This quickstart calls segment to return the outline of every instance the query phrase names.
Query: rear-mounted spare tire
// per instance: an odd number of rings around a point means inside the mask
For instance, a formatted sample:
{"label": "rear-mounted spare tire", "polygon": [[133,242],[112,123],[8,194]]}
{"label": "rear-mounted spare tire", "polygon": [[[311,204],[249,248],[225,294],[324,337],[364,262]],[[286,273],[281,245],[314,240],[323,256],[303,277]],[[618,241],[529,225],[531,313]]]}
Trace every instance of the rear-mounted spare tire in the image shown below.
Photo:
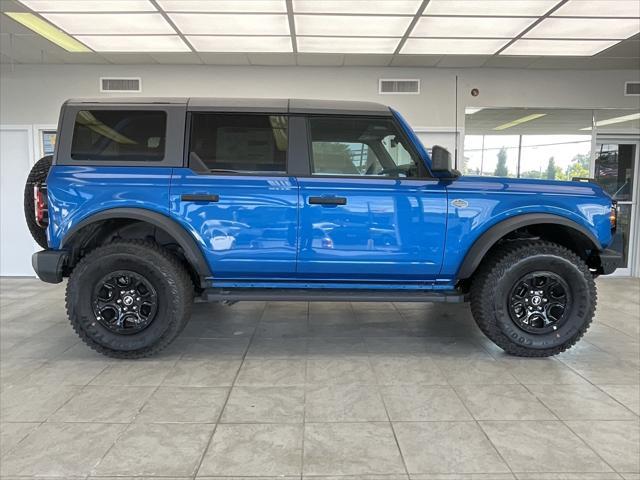
{"label": "rear-mounted spare tire", "polygon": [[[42,219],[38,220],[36,209],[36,187],[46,193],[45,187],[46,183],[46,179],[52,164],[52,156],[50,155],[42,158],[35,163],[30,172],[25,185],[24,194],[24,209],[25,219],[30,232],[35,241],[44,249],[48,248],[46,232],[46,225],[42,223]],[[46,195],[42,200],[46,203]]]}

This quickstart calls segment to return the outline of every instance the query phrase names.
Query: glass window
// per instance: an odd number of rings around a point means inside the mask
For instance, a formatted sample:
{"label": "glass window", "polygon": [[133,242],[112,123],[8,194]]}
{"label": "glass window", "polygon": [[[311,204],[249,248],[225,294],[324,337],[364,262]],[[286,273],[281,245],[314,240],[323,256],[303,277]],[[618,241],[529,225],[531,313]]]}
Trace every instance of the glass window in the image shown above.
{"label": "glass window", "polygon": [[617,201],[632,201],[635,155],[636,144],[615,144],[599,144],[596,155],[595,166],[595,178],[598,184],[613,197]]}
{"label": "glass window", "polygon": [[166,126],[166,113],[162,111],[102,110],[82,110],[77,113],[75,123],[71,151],[71,158],[75,160],[134,161],[160,161],[164,158],[165,150]]}
{"label": "glass window", "polygon": [[190,146],[190,161],[200,163],[211,171],[226,172],[259,173],[263,172],[274,173],[286,173],[287,137],[287,116],[277,115],[194,113],[192,119]]}
{"label": "glass window", "polygon": [[418,160],[405,145],[405,141],[401,136],[392,120],[386,119],[326,117],[315,117],[310,119],[310,124],[312,147],[312,174],[324,175],[369,176],[398,177],[419,177]]}

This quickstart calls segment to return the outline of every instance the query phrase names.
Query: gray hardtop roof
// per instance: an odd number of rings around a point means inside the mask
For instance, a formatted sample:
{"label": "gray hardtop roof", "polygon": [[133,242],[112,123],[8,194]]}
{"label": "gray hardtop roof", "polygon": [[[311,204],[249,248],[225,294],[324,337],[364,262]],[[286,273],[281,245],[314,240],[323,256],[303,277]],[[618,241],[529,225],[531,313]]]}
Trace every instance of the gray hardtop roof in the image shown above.
{"label": "gray hardtop roof", "polygon": [[388,106],[372,102],[324,100],[302,99],[241,98],[176,97],[101,97],[97,98],[91,98],[71,99],[65,102],[69,105],[90,104],[119,105],[139,105],[150,104],[157,105],[186,105],[188,110],[195,111],[241,112],[317,114],[330,114],[390,116],[391,112]]}

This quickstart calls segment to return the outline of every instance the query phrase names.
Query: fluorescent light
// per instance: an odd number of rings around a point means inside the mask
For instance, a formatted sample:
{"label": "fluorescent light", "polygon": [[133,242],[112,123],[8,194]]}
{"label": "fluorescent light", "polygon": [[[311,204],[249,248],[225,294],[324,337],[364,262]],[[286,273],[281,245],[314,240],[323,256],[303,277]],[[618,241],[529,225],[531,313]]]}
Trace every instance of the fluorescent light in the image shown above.
{"label": "fluorescent light", "polygon": [[395,0],[391,1],[385,0],[293,0],[293,10],[297,13],[318,13],[367,14],[379,14],[414,15],[420,6],[422,0]]}
{"label": "fluorescent light", "polygon": [[399,42],[400,38],[369,38],[347,37],[308,37],[298,36],[297,41],[298,51],[306,53],[361,53],[384,54],[393,53]]}
{"label": "fluorescent light", "polygon": [[265,37],[255,36],[242,37],[238,36],[187,36],[189,41],[197,51],[202,52],[293,52],[292,47],[291,38],[287,36],[276,37],[276,36]]}
{"label": "fluorescent light", "polygon": [[538,114],[532,114],[498,126],[493,128],[494,131],[499,131],[503,130],[525,123],[542,117],[548,115],[544,113],[540,113]]}
{"label": "fluorescent light", "polygon": [[616,40],[609,41],[605,40],[598,41],[594,40],[518,40],[505,49],[500,55],[539,56],[591,56],[619,42]]}
{"label": "fluorescent light", "polygon": [[438,39],[416,38],[408,38],[400,53],[403,54],[428,54],[439,55],[448,54],[473,55],[477,54],[492,55],[505,45],[510,40],[504,39]]}
{"label": "fluorescent light", "polygon": [[97,13],[78,13],[72,14],[53,13],[51,14],[43,14],[44,17],[70,34],[174,34],[175,32],[168,22],[158,13]]}
{"label": "fluorescent light", "polygon": [[314,15],[295,15],[296,33],[299,35],[344,36],[401,37],[406,31],[412,19],[411,17],[389,17],[367,16],[336,16]]}
{"label": "fluorescent light", "polygon": [[484,109],[485,108],[479,107],[467,107],[465,110],[465,114],[468,115],[472,115]]}
{"label": "fluorescent light", "polygon": [[431,0],[427,5],[424,13],[430,15],[470,15],[493,16],[541,16],[558,3],[558,0]]}
{"label": "fluorescent light", "polygon": [[158,0],[160,7],[167,12],[208,12],[212,13],[219,12],[241,12],[264,13],[287,13],[285,0],[218,0],[214,1],[210,0]]}
{"label": "fluorescent light", "polygon": [[[640,119],[640,113],[633,114],[602,120],[596,122],[596,127],[604,126],[631,121],[638,120]],[[579,130],[592,130],[592,127],[587,127],[586,128],[582,128]]]}
{"label": "fluorescent light", "polygon": [[524,36],[525,38],[582,39],[615,39],[622,40],[640,32],[640,22],[636,19],[589,18],[547,18],[537,25]]}
{"label": "fluorescent light", "polygon": [[287,15],[267,14],[203,14],[173,13],[169,16],[183,34],[239,35],[286,35],[290,33]]}
{"label": "fluorescent light", "polygon": [[537,19],[533,18],[502,18],[480,17],[421,17],[410,34],[414,37],[464,37],[513,38],[519,34],[532,23]]}
{"label": "fluorescent light", "polygon": [[551,15],[555,16],[596,17],[621,17],[640,18],[640,7],[637,0],[591,0],[587,1],[579,0],[571,0],[563,5]]}
{"label": "fluorescent light", "polygon": [[23,4],[35,11],[40,12],[107,12],[156,11],[156,8],[147,0],[102,0],[98,1],[76,0],[18,0]]}
{"label": "fluorescent light", "polygon": [[187,52],[191,50],[189,48],[178,35],[155,35],[151,36],[137,35],[133,36],[121,35],[84,35],[75,37],[88,45],[94,50],[100,52]]}
{"label": "fluorescent light", "polygon": [[25,12],[5,12],[6,15],[26,27],[69,52],[88,52],[91,50],[75,39],[34,14]]}

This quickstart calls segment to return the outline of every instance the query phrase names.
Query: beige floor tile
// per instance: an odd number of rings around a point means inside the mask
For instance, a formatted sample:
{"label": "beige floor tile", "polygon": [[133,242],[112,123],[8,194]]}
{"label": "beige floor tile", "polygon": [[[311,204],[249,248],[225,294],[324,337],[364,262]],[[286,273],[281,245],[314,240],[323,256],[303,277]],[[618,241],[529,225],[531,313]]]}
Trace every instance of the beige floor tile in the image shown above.
{"label": "beige floor tile", "polygon": [[33,385],[16,385],[1,389],[0,396],[0,420],[4,422],[39,422],[44,421],[59,408],[78,392],[81,387],[71,386],[55,386],[47,385],[43,386]]}
{"label": "beige floor tile", "polygon": [[616,400],[638,415],[640,415],[640,385],[599,385],[599,387]]}
{"label": "beige floor tile", "polygon": [[475,419],[480,420],[557,420],[556,416],[522,385],[473,385],[471,386],[459,386],[455,387],[460,397]]}
{"label": "beige floor tile", "polygon": [[304,388],[300,386],[286,387],[246,387],[236,386],[232,390],[222,416],[221,422],[226,423],[302,423],[304,415]]}
{"label": "beige floor tile", "polygon": [[351,384],[349,385],[308,385],[306,392],[305,417],[306,422],[347,422],[370,421],[388,421],[387,416],[381,396],[376,386]]}
{"label": "beige floor tile", "polygon": [[236,384],[242,386],[288,386],[303,385],[305,380],[305,372],[306,362],[304,358],[282,359],[284,358],[257,358],[253,357],[245,359],[238,376]]}
{"label": "beige floor tile", "polygon": [[14,423],[0,423],[0,458],[8,452],[22,440],[32,431],[40,425],[40,423],[27,423],[18,422]]}
{"label": "beige floor tile", "polygon": [[136,423],[214,423],[218,420],[228,393],[228,388],[186,387],[160,387],[154,392],[141,409],[139,415],[135,418]]}
{"label": "beige floor tile", "polygon": [[396,386],[381,386],[381,392],[391,421],[434,421],[473,420],[471,416],[452,387],[444,386],[416,385],[400,385]]}
{"label": "beige floor tile", "polygon": [[307,363],[307,370],[306,379],[307,383],[319,385],[340,384],[344,384],[371,385],[376,383],[375,376],[369,359],[365,356],[341,356],[329,355],[315,356],[309,356]]}
{"label": "beige floor tile", "polygon": [[162,383],[163,386],[211,387],[224,386],[231,386],[242,364],[242,357],[230,357],[205,360],[179,360],[169,371]]}

